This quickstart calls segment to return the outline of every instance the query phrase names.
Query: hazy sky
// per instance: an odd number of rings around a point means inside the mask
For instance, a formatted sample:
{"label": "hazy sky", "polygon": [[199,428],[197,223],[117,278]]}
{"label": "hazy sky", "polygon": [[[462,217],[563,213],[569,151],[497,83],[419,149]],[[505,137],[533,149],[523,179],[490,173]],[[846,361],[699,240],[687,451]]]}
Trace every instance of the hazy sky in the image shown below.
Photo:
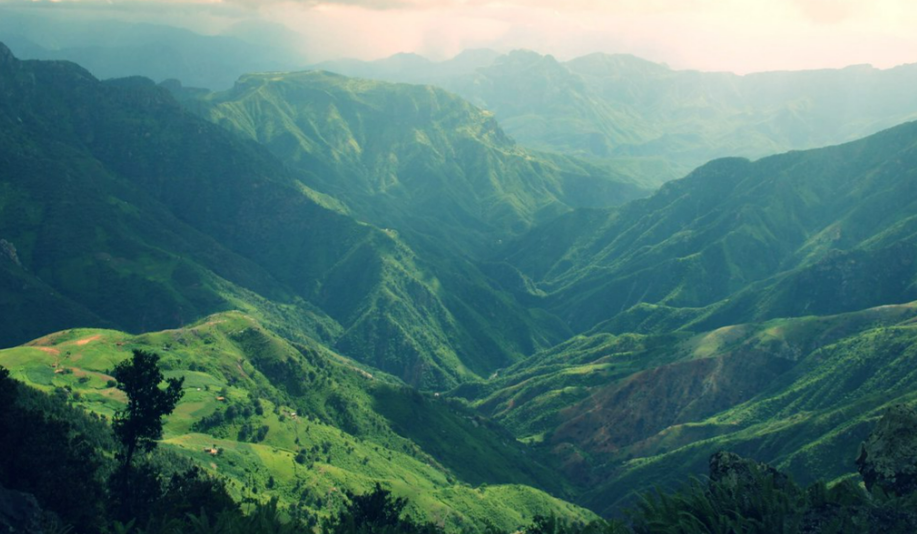
{"label": "hazy sky", "polygon": [[[311,62],[340,57],[373,59],[399,52],[414,52],[436,59],[448,58],[465,48],[531,49],[564,59],[593,52],[630,53],[678,68],[747,72],[767,70],[837,67],[868,62],[882,68],[917,61],[917,1],[911,0],[491,0],[176,0],[153,2],[142,0],[59,0],[53,8],[119,12],[147,20],[184,25],[196,30],[212,32],[249,18],[283,24],[302,35],[302,49]],[[0,0],[0,4],[22,4],[28,0]]]}

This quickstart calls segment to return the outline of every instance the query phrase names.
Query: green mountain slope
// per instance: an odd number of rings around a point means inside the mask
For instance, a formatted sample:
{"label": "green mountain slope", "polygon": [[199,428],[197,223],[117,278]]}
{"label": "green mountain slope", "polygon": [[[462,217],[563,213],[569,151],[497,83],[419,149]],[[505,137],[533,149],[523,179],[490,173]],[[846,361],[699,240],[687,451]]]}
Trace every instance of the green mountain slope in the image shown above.
{"label": "green mountain slope", "polygon": [[[171,210],[114,172],[90,152],[87,142],[106,142],[98,134],[120,139],[142,136],[143,131],[124,136],[126,128],[103,130],[106,112],[117,113],[117,104],[101,110],[112,94],[127,93],[100,83],[74,65],[57,63],[20,63],[2,48],[0,85],[7,96],[0,107],[0,119],[4,123],[1,146],[5,168],[1,212],[9,261],[6,266],[31,285],[49,287],[47,308],[31,307],[32,297],[23,287],[3,294],[7,300],[27,313],[19,317],[26,327],[18,332],[4,331],[3,344],[8,345],[23,341],[52,325],[44,321],[58,312],[78,306],[84,309],[76,324],[119,324],[132,330],[177,324],[194,316],[226,307],[231,299],[248,300],[243,287],[285,298],[285,291],[267,272],[179,219]],[[111,148],[121,155],[129,154],[130,147]],[[141,96],[159,96],[169,106],[158,90]],[[89,109],[99,112],[89,118]]]}
{"label": "green mountain slope", "polygon": [[913,403],[913,304],[917,274],[914,225],[914,182],[917,165],[917,123],[908,123],[847,145],[770,157],[754,162],[737,158],[713,161],[681,180],[670,182],[651,197],[614,210],[580,210],[543,225],[508,247],[506,278],[521,277],[513,286],[564,318],[582,335],[521,361],[485,382],[463,385],[453,392],[500,421],[526,442],[539,443],[583,489],[580,503],[602,513],[613,513],[637,491],[704,472],[710,453],[725,448],[772,463],[800,476],[836,479],[853,471],[849,461],[877,415],[891,403]]}
{"label": "green mountain slope", "polygon": [[491,115],[446,92],[430,87],[392,84],[354,79],[318,72],[245,75],[231,91],[214,94],[191,104],[210,120],[264,144],[283,161],[305,172],[307,185],[343,201],[358,218],[437,241],[455,242],[460,248],[492,248],[497,240],[512,236],[573,207],[617,205],[645,193],[639,186],[609,170],[556,156],[541,156],[521,150],[506,136]]}
{"label": "green mountain slope", "polygon": [[677,483],[690,474],[704,474],[710,454],[724,448],[780,466],[807,484],[817,478],[833,480],[855,472],[851,459],[884,408],[897,403],[913,403],[917,394],[913,386],[915,305],[911,304],[876,308],[844,315],[777,320],[733,326],[694,335],[582,335],[510,369],[485,384],[463,386],[455,394],[475,399],[476,407],[556,457],[564,472],[582,487],[579,502],[603,514],[614,514],[639,491]]}
{"label": "green mountain slope", "polygon": [[[309,72],[245,75],[231,91],[206,95],[175,90],[189,108],[233,131],[261,142],[291,167],[302,171],[304,184],[342,203],[346,213],[379,226],[411,246],[433,278],[424,281],[434,296],[407,295],[399,300],[441,303],[444,309],[424,309],[423,314],[410,313],[368,334],[368,328],[339,342],[336,347],[348,354],[372,353],[392,328],[408,331],[421,351],[436,354],[437,364],[453,377],[438,376],[427,383],[449,385],[459,379],[484,376],[535,351],[561,341],[568,331],[561,323],[541,312],[530,310],[492,280],[490,273],[477,260],[535,224],[576,207],[613,205],[643,194],[646,190],[604,168],[560,156],[531,154],[519,148],[505,136],[492,117],[451,94],[429,87],[389,84]],[[372,362],[391,371],[392,350],[404,352],[394,344]],[[394,316],[391,303],[380,303],[373,310],[386,318]],[[399,362],[401,376],[414,383],[422,382],[405,371],[409,363]]]}
{"label": "green mountain slope", "polygon": [[[435,275],[394,232],[380,230],[324,206],[335,202],[303,185],[303,180],[262,149],[184,111],[166,91],[140,78],[100,82],[76,65],[59,62],[22,62],[0,49],[0,89],[7,96],[0,105],[0,155],[8,172],[0,178],[2,237],[16,253],[11,269],[26,282],[3,295],[11,309],[24,310],[24,317],[4,324],[0,343],[9,346],[42,334],[53,327],[109,325],[135,332],[177,326],[215,311],[243,308],[292,339],[314,338],[418,385],[442,388],[559,340],[559,326],[541,333],[539,320],[507,312],[503,320],[514,327],[513,336],[490,330],[491,337],[472,335],[456,313],[473,316],[510,301],[484,287],[468,294],[481,304],[475,309],[448,310]],[[39,286],[51,289],[43,298],[54,313],[31,306],[32,295]]]}
{"label": "green mountain slope", "polygon": [[12,376],[44,391],[57,391],[74,405],[110,418],[124,403],[123,393],[112,386],[108,372],[134,348],[159,352],[166,377],[184,376],[184,397],[167,421],[163,446],[228,479],[236,496],[279,497],[283,506],[301,507],[327,516],[341,504],[343,491],[367,492],[377,482],[412,500],[412,515],[445,525],[449,530],[491,522],[507,530],[528,523],[534,515],[552,513],[575,520],[595,516],[532,487],[537,486],[559,495],[567,491],[562,480],[535,461],[533,454],[498,427],[459,404],[403,387],[390,377],[365,370],[351,361],[317,346],[291,345],[242,313],[230,312],[211,316],[190,327],[135,336],[112,330],[72,329],[46,336],[19,347],[0,351],[0,364],[12,371]]}
{"label": "green mountain slope", "polygon": [[529,278],[548,303],[579,332],[596,326],[609,332],[662,331],[683,327],[698,331],[745,321],[797,315],[838,313],[883,304],[906,302],[915,298],[914,229],[914,176],[917,153],[917,123],[909,123],[847,145],[770,157],[755,162],[739,159],[716,160],[680,180],[669,183],[649,199],[637,201],[617,210],[574,213],[542,226],[509,247],[505,260]]}
{"label": "green mountain slope", "polygon": [[343,63],[321,66],[335,72],[398,81],[434,83],[464,97],[476,105],[494,112],[506,131],[523,145],[613,161],[618,171],[662,181],[681,177],[708,160],[729,156],[756,158],[793,149],[807,149],[850,141],[917,117],[917,97],[902,88],[912,85],[917,77],[917,67],[909,64],[884,71],[861,65],[837,70],[756,73],[743,76],[726,73],[679,71],[628,55],[593,54],[562,63],[551,56],[521,50],[493,58],[471,70],[457,70],[450,76],[439,74],[439,69],[448,72],[451,61],[435,65],[426,79],[414,69],[399,69],[384,60],[359,65]]}

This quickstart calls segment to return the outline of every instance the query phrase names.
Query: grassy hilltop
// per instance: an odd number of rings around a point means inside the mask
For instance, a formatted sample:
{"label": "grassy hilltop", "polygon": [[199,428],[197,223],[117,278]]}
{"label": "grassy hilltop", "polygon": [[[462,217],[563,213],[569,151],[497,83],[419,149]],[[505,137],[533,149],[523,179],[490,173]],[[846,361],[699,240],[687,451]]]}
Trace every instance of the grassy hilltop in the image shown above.
{"label": "grassy hilltop", "polygon": [[75,329],[45,336],[20,347],[0,351],[0,365],[11,370],[13,377],[46,392],[67,396],[74,405],[109,418],[126,400],[108,373],[136,347],[161,354],[165,377],[184,376],[184,397],[166,423],[163,446],[232,481],[231,488],[237,497],[277,495],[284,506],[300,506],[325,516],[341,504],[343,491],[366,492],[379,481],[396,495],[410,497],[412,515],[453,528],[484,524],[485,520],[507,529],[528,523],[538,513],[585,520],[595,516],[547,494],[566,495],[570,488],[536,460],[535,455],[500,428],[454,401],[408,389],[398,381],[323,349],[292,345],[263,328],[257,321],[237,311],[211,316],[190,327],[134,336],[113,330]]}

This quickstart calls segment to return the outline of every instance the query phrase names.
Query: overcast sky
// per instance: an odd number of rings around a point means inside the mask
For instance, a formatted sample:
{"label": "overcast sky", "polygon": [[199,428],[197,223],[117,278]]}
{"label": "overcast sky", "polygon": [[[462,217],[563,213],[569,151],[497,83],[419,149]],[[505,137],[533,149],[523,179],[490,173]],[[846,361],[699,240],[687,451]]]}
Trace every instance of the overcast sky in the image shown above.
{"label": "overcast sky", "polygon": [[[414,52],[435,59],[448,58],[467,48],[492,48],[502,51],[522,47],[566,59],[593,52],[630,53],[677,68],[746,72],[831,67],[868,63],[884,68],[917,61],[917,0],[491,0],[173,0],[154,2],[146,0],[60,0],[49,8],[118,13],[155,22],[178,24],[200,31],[214,32],[248,18],[280,23],[301,34],[302,49],[310,62],[343,57],[374,59],[400,52]],[[0,0],[0,4],[24,5],[29,0]]]}

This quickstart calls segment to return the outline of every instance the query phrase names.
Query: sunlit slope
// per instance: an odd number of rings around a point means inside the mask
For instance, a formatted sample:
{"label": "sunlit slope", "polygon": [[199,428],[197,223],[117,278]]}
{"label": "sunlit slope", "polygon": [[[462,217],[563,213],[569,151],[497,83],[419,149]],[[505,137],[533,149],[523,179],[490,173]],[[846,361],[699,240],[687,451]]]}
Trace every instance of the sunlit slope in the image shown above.
{"label": "sunlit slope", "polygon": [[[453,303],[455,292],[443,290],[435,272],[393,231],[364,224],[341,212],[340,203],[305,186],[301,174],[288,169],[269,152],[187,112],[166,91],[141,78],[99,82],[78,66],[62,62],[17,61],[3,48],[0,83],[6,97],[0,104],[0,152],[6,172],[0,178],[0,237],[4,242],[0,263],[13,281],[1,297],[15,318],[0,325],[0,344],[10,346],[54,329],[75,326],[110,326],[135,332],[178,326],[215,311],[245,309],[291,339],[314,338],[421,387],[443,387],[480,375],[561,339],[564,328],[528,314],[509,298],[495,293],[479,275],[453,277],[465,287],[463,303]],[[490,315],[501,318],[479,328]]]}
{"label": "sunlit slope", "polygon": [[742,159],[716,160],[661,188],[655,195],[615,210],[575,212],[544,225],[510,246],[504,260],[529,277],[529,283],[577,332],[596,327],[610,332],[660,332],[683,327],[695,331],[746,321],[798,315],[836,313],[915,299],[917,195],[917,123],[909,123],[856,142],[819,150],[789,153],[752,162]]}
{"label": "sunlit slope", "polygon": [[110,418],[124,403],[124,396],[111,382],[110,370],[135,348],[159,352],[166,377],[184,377],[184,397],[167,421],[164,446],[198,462],[203,468],[231,479],[237,496],[279,497],[284,505],[300,505],[326,515],[340,503],[343,490],[367,491],[377,482],[412,500],[412,515],[440,522],[451,528],[490,521],[508,529],[527,523],[536,514],[554,513],[569,518],[590,518],[590,513],[551,497],[535,486],[561,496],[568,491],[563,481],[538,463],[533,453],[496,425],[452,401],[407,389],[393,378],[370,371],[351,361],[317,346],[291,345],[242,313],[230,312],[211,316],[190,327],[135,336],[112,330],[74,329],[45,336],[20,347],[0,351],[0,365],[10,369],[13,377],[43,390],[69,396],[73,404]]}
{"label": "sunlit slope", "polygon": [[356,216],[377,224],[475,249],[494,247],[496,240],[521,233],[533,225],[575,207],[617,205],[643,194],[642,189],[612,170],[561,157],[534,154],[520,148],[505,135],[493,116],[438,88],[353,79],[321,72],[254,74],[242,77],[231,91],[211,95],[196,104],[208,119],[260,142],[289,165],[305,172],[307,185],[342,200]]}
{"label": "sunlit slope", "polygon": [[611,513],[636,492],[704,473],[711,453],[724,448],[780,466],[799,477],[833,479],[855,471],[850,459],[882,410],[892,403],[913,402],[917,395],[914,385],[917,308],[912,304],[882,307],[834,316],[794,318],[731,326],[700,334],[656,335],[629,334],[580,336],[512,368],[484,384],[459,388],[455,393],[473,399],[478,409],[506,425],[524,440],[553,455],[565,473],[583,489],[579,502],[599,512]]}
{"label": "sunlit slope", "polygon": [[[408,363],[398,362],[383,369],[402,368],[400,375],[415,383],[446,385],[469,378],[484,376],[533,352],[561,341],[569,332],[561,322],[508,293],[479,262],[504,246],[505,241],[575,206],[600,206],[620,203],[646,192],[608,169],[560,156],[533,154],[519,148],[503,134],[493,117],[451,94],[430,87],[372,82],[320,72],[254,74],[243,77],[232,91],[201,96],[172,88],[189,108],[235,132],[261,142],[294,169],[302,171],[301,180],[357,220],[368,220],[409,245],[419,258],[416,263],[436,279],[428,284],[447,311],[425,312],[445,324],[431,325],[427,318],[422,330],[414,329],[409,319],[396,319],[391,326],[384,324],[366,340],[360,334],[347,337],[335,346],[348,354],[376,353],[378,362],[398,358],[379,339],[390,328],[410,331],[413,338],[426,338],[415,344],[436,357],[439,366],[455,377],[418,380],[407,373]],[[384,303],[373,307],[373,313],[391,317]],[[422,315],[410,318],[421,322],[427,317]]]}

